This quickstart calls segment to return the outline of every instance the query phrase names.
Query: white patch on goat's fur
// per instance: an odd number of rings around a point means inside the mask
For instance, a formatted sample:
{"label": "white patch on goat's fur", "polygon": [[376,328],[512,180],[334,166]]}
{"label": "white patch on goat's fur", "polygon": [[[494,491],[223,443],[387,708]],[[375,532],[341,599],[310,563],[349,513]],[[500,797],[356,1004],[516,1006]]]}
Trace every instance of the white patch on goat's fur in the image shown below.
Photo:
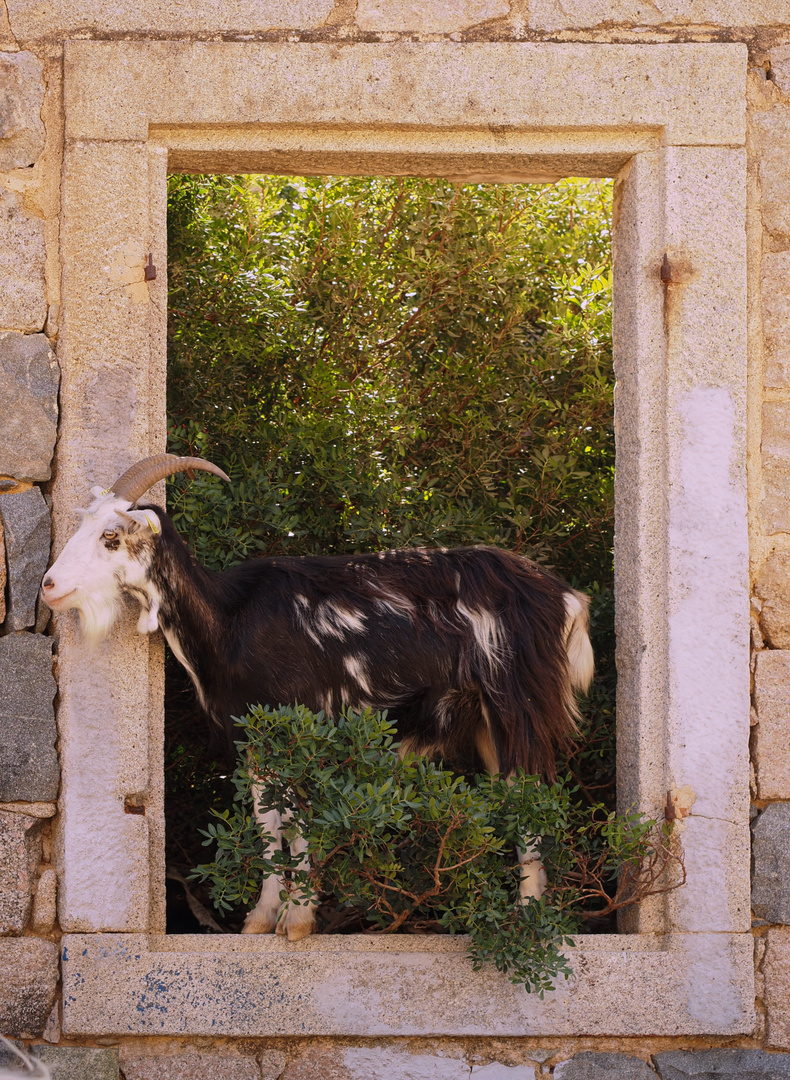
{"label": "white patch on goat's fur", "polygon": [[357,610],[347,610],[329,599],[318,605],[314,619],[314,625],[319,632],[342,640],[347,632],[360,633],[364,632],[365,615]]}
{"label": "white patch on goat's fur", "polygon": [[414,603],[407,597],[383,587],[374,580],[370,580],[369,585],[378,593],[380,598],[375,601],[377,608],[403,618],[410,618],[415,608]]}
{"label": "white patch on goat's fur", "polygon": [[369,696],[372,692],[365,664],[361,657],[356,657],[352,655],[344,658],[343,663],[345,669],[350,676],[355,679],[360,688]]}
{"label": "white patch on goat's fur", "polygon": [[440,728],[446,730],[449,725],[451,716],[450,707],[452,700],[452,696],[448,695],[439,699],[436,706],[436,716]]}
{"label": "white patch on goat's fur", "polygon": [[501,663],[501,646],[498,620],[492,613],[484,610],[469,608],[459,599],[456,603],[456,607],[460,615],[467,619],[472,629],[478,649],[485,656],[489,663],[493,667]]}
{"label": "white patch on goat's fur", "polygon": [[319,635],[312,627],[310,621],[310,605],[308,599],[303,594],[297,593],[295,596],[295,612],[297,624],[301,627],[315,645],[322,647],[323,644]]}
{"label": "white patch on goat's fur", "polygon": [[331,689],[323,695],[319,695],[319,703],[321,708],[327,717],[331,718],[333,715],[333,695]]}
{"label": "white patch on goat's fur", "polygon": [[570,682],[573,689],[587,693],[594,674],[594,657],[588,631],[587,599],[576,592],[566,592],[564,598],[567,615],[565,629],[566,649]]}
{"label": "white patch on goat's fur", "polygon": [[178,638],[175,633],[172,627],[163,630],[164,635],[175,657],[188,673],[195,687],[198,698],[202,707],[207,714],[211,715],[207,700],[195,670],[186,658]]}

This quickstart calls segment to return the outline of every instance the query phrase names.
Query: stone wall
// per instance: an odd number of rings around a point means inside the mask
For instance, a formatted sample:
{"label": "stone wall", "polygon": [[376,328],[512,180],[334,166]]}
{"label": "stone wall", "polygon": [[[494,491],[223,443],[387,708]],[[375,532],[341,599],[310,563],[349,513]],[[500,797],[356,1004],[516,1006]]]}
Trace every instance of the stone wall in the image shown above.
{"label": "stone wall", "polygon": [[[47,4],[5,0],[0,5],[0,851],[0,1030],[32,1047],[57,1078],[149,1080],[352,1080],[374,1078],[526,1080],[553,1075],[561,1080],[790,1076],[790,1],[786,0],[422,0],[231,0],[224,4],[151,0],[60,0]],[[62,150],[69,103],[62,98],[64,45],[68,40],[175,40],[378,44],[408,48],[415,42],[563,42],[639,44],[741,42],[747,45],[749,333],[748,369],[749,517],[752,582],[753,925],[758,1023],[753,1033],[741,1036],[579,1037],[219,1038],[122,1037],[64,1038],[61,1034],[53,826],[57,821],[59,778],[54,706],[58,635],[38,601],[38,586],[50,553],[50,483],[57,478],[58,338],[61,319],[61,274],[75,271],[62,263],[61,230],[70,211],[61,207]],[[65,426],[90,423],[64,404]],[[90,265],[85,265],[85,289],[91,289]]]}

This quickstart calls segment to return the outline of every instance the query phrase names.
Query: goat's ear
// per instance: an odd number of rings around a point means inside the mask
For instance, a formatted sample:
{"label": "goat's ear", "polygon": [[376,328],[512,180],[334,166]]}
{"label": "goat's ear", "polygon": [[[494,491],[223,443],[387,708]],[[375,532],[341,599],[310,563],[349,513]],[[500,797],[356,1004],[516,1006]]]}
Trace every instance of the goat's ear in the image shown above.
{"label": "goat's ear", "polygon": [[124,511],[120,510],[117,515],[127,524],[129,533],[137,533],[141,531],[146,531],[154,535],[158,535],[161,531],[161,523],[155,512],[148,510],[132,510]]}

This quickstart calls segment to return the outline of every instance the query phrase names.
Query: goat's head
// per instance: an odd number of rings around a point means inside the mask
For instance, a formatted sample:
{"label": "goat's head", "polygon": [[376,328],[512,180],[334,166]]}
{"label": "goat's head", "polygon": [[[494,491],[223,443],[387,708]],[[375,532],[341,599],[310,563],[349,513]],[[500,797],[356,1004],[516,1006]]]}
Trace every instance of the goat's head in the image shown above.
{"label": "goat's head", "polygon": [[108,489],[92,488],[93,501],[87,509],[77,511],[83,520],[44,577],[41,588],[43,598],[49,607],[58,612],[77,608],[85,637],[95,641],[107,636],[121,609],[124,595],[136,596],[142,606],[138,630],[151,633],[157,626],[156,608],[151,605],[149,573],[155,546],[161,534],[161,522],[154,509],[136,509],[135,503],[156,482],[177,472],[192,469],[208,471],[229,480],[223,470],[203,459],[161,454],[145,459],[130,468]]}

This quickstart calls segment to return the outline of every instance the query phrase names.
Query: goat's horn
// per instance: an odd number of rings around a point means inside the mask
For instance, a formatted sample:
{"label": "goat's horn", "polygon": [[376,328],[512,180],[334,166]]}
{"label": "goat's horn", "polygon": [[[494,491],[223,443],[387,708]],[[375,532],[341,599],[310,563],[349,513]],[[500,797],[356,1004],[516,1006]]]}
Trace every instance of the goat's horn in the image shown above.
{"label": "goat's horn", "polygon": [[108,490],[113,492],[117,497],[133,503],[138,499],[157,482],[178,472],[193,469],[207,471],[229,482],[230,479],[224,471],[209,461],[196,457],[180,456],[164,453],[148,457],[138,462],[125,471]]}

